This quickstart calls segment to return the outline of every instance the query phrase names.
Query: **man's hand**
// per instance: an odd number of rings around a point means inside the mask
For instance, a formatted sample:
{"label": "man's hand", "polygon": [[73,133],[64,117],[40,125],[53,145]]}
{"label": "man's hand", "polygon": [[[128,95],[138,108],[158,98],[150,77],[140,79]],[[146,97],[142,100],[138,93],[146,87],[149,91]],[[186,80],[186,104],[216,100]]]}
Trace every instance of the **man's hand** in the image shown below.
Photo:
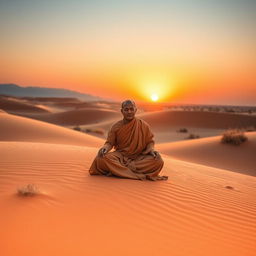
{"label": "man's hand", "polygon": [[151,148],[146,148],[143,152],[142,150],[142,154],[145,155],[149,154],[152,150]]}
{"label": "man's hand", "polygon": [[142,152],[143,156],[144,155],[150,154],[151,151],[154,151],[154,142],[150,142]]}
{"label": "man's hand", "polygon": [[99,149],[101,150],[98,151],[98,156],[100,157],[104,157],[106,153],[108,153],[113,147],[111,144],[107,143],[105,143],[103,147]]}
{"label": "man's hand", "polygon": [[155,151],[156,150],[151,150],[150,152],[150,156],[151,155],[156,159],[160,157],[160,156],[159,152]]}
{"label": "man's hand", "polygon": [[153,149],[149,147],[145,149],[142,153],[144,155],[150,154],[151,155],[156,159],[160,157],[160,154],[156,151]]}
{"label": "man's hand", "polygon": [[100,150],[98,152],[98,156],[100,157],[104,157],[107,152],[107,149],[104,147],[100,148]]}

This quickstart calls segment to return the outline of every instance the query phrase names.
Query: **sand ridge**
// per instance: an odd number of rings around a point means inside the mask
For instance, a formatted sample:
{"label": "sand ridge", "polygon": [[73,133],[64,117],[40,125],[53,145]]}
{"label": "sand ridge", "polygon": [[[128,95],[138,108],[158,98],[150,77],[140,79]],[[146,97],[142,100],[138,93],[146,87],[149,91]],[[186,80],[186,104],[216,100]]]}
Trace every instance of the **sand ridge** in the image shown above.
{"label": "sand ridge", "polygon": [[47,113],[49,112],[46,108],[38,106],[35,105],[30,102],[28,102],[24,99],[13,98],[11,97],[6,97],[0,96],[0,109],[4,109],[6,112],[15,113]]}
{"label": "sand ridge", "polygon": [[[252,116],[240,114],[226,113],[209,112],[197,111],[177,111],[167,110],[165,111],[159,111],[143,113],[138,113],[137,117],[142,119],[149,123],[150,126],[155,135],[155,139],[156,143],[159,143],[185,140],[191,134],[199,135],[201,137],[205,137],[216,136],[222,134],[226,129],[233,128],[237,128],[242,127],[246,129],[249,127],[256,127],[256,116]],[[93,129],[100,128],[105,130],[105,131],[109,130],[113,123],[122,118],[121,113],[117,118],[111,120],[107,120],[97,123],[93,123],[82,126],[88,129]],[[185,128],[189,131],[186,133],[181,133],[177,131],[182,128]]]}
{"label": "sand ridge", "polygon": [[84,133],[73,130],[48,123],[39,121],[33,119],[27,118],[5,113],[0,113],[0,141],[27,141],[36,142],[55,143],[62,144],[81,145],[94,146],[98,147],[103,144],[103,140]]}
{"label": "sand ridge", "polygon": [[165,111],[160,111],[145,113],[138,115],[141,118],[147,122],[156,130],[166,130],[167,127],[173,126],[182,128],[183,127],[187,128],[190,127],[213,128],[218,129],[241,128],[242,127],[256,126],[256,116],[252,116],[233,113],[212,112],[196,111],[177,111],[167,110]]}
{"label": "sand ridge", "polygon": [[209,138],[203,138],[194,140],[190,140],[158,144],[157,149],[161,152],[170,156],[186,161],[201,164],[218,168],[225,169],[238,172],[245,174],[256,176],[256,161],[255,157],[256,147],[256,132],[248,132],[244,134],[248,137],[248,141],[238,146],[230,145],[221,143],[221,136],[217,136]]}
{"label": "sand ridge", "polygon": [[87,108],[85,109],[69,110],[67,111],[55,113],[43,114],[24,114],[24,116],[32,118],[38,120],[55,124],[60,125],[79,125],[92,124],[106,121],[106,120],[118,118],[121,115],[117,112],[112,110],[104,109],[91,108]]}

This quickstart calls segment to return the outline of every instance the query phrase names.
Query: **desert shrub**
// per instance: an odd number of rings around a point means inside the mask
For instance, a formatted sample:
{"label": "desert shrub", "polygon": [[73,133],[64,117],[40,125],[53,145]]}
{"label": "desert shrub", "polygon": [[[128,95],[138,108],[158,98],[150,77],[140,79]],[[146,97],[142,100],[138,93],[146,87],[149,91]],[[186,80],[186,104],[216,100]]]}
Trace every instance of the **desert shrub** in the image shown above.
{"label": "desert shrub", "polygon": [[200,138],[200,136],[195,134],[191,134],[186,138],[189,139],[193,139]]}
{"label": "desert shrub", "polygon": [[18,195],[23,196],[34,196],[39,194],[39,190],[37,186],[33,184],[29,184],[23,187],[19,188],[18,189],[17,191]]}
{"label": "desert shrub", "polygon": [[80,126],[75,126],[73,129],[77,131],[81,131],[82,130]]}
{"label": "desert shrub", "polygon": [[180,128],[177,132],[183,133],[187,133],[188,132],[187,128]]}
{"label": "desert shrub", "polygon": [[234,130],[228,130],[223,133],[221,140],[222,143],[235,145],[239,145],[244,142],[248,140],[248,139],[244,133],[243,131],[236,129],[232,129]]}
{"label": "desert shrub", "polygon": [[105,133],[104,129],[100,128],[89,128],[85,129],[85,132],[88,133],[96,133],[100,135],[104,135]]}

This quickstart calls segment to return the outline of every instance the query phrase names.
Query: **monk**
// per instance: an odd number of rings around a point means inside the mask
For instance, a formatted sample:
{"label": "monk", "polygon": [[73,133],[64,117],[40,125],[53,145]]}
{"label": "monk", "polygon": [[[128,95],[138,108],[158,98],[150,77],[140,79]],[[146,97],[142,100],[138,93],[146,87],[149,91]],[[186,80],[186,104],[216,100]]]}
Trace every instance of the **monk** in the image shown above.
{"label": "monk", "polygon": [[[153,180],[165,180],[169,178],[166,176],[159,176],[159,175],[164,163],[159,153],[154,150],[154,144],[153,135],[148,124],[144,121],[135,117],[137,109],[133,100],[125,100],[121,106],[121,112],[123,115],[123,119],[115,123],[111,128],[104,146],[100,149],[89,170],[90,175],[99,175],[114,176],[133,179],[146,180],[146,179]],[[110,152],[113,147],[115,151]]]}

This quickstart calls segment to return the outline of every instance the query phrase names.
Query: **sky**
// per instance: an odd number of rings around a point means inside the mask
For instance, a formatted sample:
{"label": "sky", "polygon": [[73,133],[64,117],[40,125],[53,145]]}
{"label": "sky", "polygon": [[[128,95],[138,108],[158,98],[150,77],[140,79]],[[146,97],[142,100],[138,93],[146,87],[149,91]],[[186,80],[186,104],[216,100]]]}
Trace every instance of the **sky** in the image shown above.
{"label": "sky", "polygon": [[13,83],[23,86],[34,86],[58,88],[65,88],[117,100],[129,98],[140,101],[151,101],[152,97],[160,102],[177,103],[256,105],[256,32],[255,28],[256,16],[256,0],[144,0],[95,0],[91,1],[81,0],[0,0],[0,54],[1,58],[0,69],[0,83]]}

